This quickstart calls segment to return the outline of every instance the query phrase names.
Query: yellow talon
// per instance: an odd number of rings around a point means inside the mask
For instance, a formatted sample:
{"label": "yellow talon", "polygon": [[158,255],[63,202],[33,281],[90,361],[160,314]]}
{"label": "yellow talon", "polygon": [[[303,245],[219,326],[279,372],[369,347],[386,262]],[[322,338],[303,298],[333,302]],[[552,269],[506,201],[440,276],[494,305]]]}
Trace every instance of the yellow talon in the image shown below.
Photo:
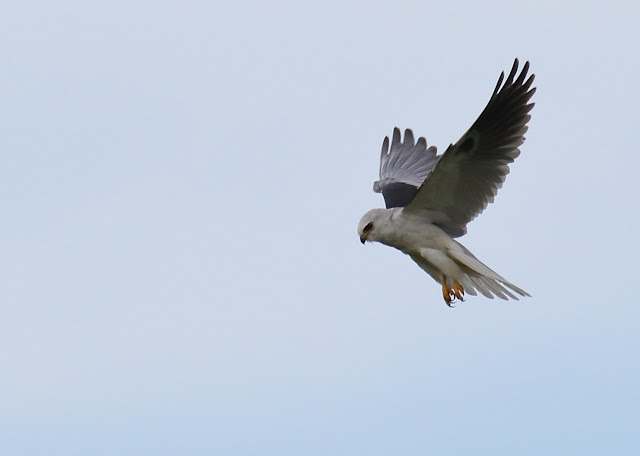
{"label": "yellow talon", "polygon": [[464,301],[464,289],[461,284],[457,281],[454,280],[454,293],[457,299],[461,300],[459,301]]}
{"label": "yellow talon", "polygon": [[443,297],[447,306],[452,307],[451,303],[453,302],[454,298],[455,295],[453,290],[452,290],[448,287],[446,277],[442,276],[441,282],[442,286]]}
{"label": "yellow talon", "polygon": [[446,304],[450,307],[452,307],[452,302],[457,298],[460,302],[464,301],[464,289],[462,285],[455,279],[453,283],[454,288],[452,290],[447,284],[447,280],[445,276],[442,276],[441,280],[443,297]]}

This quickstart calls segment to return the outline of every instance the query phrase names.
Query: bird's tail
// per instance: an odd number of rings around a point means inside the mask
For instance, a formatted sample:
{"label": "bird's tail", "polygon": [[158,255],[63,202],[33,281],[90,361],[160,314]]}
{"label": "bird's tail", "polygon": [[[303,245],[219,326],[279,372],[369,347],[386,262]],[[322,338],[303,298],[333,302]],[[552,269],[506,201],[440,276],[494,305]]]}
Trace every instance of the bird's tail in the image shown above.
{"label": "bird's tail", "polygon": [[461,282],[465,292],[471,295],[476,295],[476,290],[488,298],[498,297],[505,300],[509,298],[519,300],[515,293],[521,296],[529,297],[530,294],[506,280],[475,257],[467,248],[456,242],[462,249],[453,249],[448,252],[455,261],[459,263],[466,275]]}

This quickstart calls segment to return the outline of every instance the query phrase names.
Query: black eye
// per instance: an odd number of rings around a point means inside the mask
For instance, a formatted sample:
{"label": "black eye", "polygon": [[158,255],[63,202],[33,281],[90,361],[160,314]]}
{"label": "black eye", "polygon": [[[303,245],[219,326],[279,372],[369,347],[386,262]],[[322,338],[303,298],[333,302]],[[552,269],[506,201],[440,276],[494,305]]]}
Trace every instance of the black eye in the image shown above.
{"label": "black eye", "polygon": [[371,222],[369,222],[365,227],[363,231],[365,234],[373,229],[373,223]]}

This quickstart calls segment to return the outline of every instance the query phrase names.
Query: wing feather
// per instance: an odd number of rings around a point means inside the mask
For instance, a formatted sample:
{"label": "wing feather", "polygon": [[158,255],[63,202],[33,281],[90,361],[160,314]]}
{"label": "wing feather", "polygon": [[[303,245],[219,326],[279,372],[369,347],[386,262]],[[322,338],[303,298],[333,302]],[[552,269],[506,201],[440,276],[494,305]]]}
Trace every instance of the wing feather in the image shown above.
{"label": "wing feather", "polygon": [[509,172],[509,166],[520,153],[519,147],[524,141],[531,110],[535,103],[528,103],[536,89],[531,87],[534,79],[534,74],[526,78],[530,62],[526,62],[517,78],[518,59],[515,60],[512,68],[505,81],[503,72],[486,107],[471,127],[455,145],[450,145],[441,157],[414,197],[404,210],[408,212],[438,214],[439,225],[450,235],[456,237],[466,233],[466,225],[481,213],[494,199]]}
{"label": "wing feather", "polygon": [[422,136],[416,141],[412,130],[406,128],[403,142],[400,130],[396,127],[389,142],[389,137],[385,137],[382,145],[380,161],[380,179],[374,183],[373,188],[375,192],[383,194],[387,208],[394,207],[404,207],[413,199],[424,180],[433,169],[438,159],[436,147],[427,147],[427,140]]}

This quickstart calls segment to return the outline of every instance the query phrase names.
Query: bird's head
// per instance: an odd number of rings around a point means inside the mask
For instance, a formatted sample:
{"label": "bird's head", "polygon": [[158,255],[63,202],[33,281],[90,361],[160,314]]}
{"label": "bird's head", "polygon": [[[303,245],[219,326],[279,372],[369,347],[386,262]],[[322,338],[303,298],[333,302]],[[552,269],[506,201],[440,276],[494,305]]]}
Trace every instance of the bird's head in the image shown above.
{"label": "bird's head", "polygon": [[387,209],[372,209],[362,217],[358,225],[358,234],[363,245],[367,241],[378,241],[375,231],[376,227],[388,218]]}

